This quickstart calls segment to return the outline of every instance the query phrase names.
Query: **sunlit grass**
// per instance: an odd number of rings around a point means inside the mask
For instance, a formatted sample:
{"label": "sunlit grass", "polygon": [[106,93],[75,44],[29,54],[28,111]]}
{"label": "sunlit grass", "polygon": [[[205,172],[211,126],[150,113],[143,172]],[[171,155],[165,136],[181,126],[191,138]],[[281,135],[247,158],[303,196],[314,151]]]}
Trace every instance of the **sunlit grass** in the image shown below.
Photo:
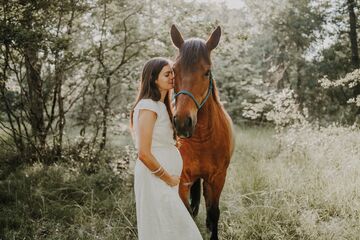
{"label": "sunlit grass", "polygon": [[220,223],[222,239],[357,239],[360,235],[360,217],[359,210],[360,152],[359,145],[360,133],[355,131],[335,130],[315,131],[311,129],[295,132],[291,132],[281,135],[281,141],[276,139],[272,130],[260,128],[256,129],[237,129],[237,149],[229,169],[227,180],[222,196],[221,203],[222,214]]}
{"label": "sunlit grass", "polygon": [[[276,137],[275,131],[271,128],[251,127],[244,128],[236,127],[236,149],[228,171],[226,183],[220,201],[221,214],[219,224],[219,235],[221,239],[335,239],[357,239],[360,235],[360,187],[360,166],[359,131],[337,127],[320,130],[305,128],[298,131],[291,131]],[[89,174],[82,171],[80,166],[68,162],[48,166],[38,163],[30,166],[25,165],[13,171],[0,171],[0,239],[136,239],[136,222],[132,175],[117,175],[107,167],[99,166],[97,173]],[[195,220],[206,240],[210,238],[205,226],[205,205],[202,197],[199,215]],[[123,136],[113,140],[113,145],[132,141]]]}

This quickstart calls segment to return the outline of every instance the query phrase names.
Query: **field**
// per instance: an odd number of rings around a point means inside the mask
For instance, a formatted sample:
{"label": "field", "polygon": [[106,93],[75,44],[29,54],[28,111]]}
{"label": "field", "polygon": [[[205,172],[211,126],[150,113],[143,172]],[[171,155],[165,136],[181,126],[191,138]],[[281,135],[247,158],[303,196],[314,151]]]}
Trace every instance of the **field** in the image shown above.
{"label": "field", "polygon": [[[360,139],[359,130],[339,127],[331,127],[323,129],[303,128],[276,135],[275,129],[256,127],[236,127],[236,150],[229,168],[226,183],[221,197],[219,230],[221,239],[359,239],[360,233]],[[0,180],[0,239],[136,239],[135,205],[132,187],[131,166],[128,174],[116,174],[104,164],[96,173],[90,174],[81,171],[81,165],[66,160],[65,162],[49,166],[38,163],[11,169],[5,162],[1,162]],[[210,237],[205,227],[205,212],[203,199],[196,221],[205,239]],[[112,143],[113,149],[123,149],[119,145],[120,141],[115,138]],[[126,141],[121,140],[121,145]]]}

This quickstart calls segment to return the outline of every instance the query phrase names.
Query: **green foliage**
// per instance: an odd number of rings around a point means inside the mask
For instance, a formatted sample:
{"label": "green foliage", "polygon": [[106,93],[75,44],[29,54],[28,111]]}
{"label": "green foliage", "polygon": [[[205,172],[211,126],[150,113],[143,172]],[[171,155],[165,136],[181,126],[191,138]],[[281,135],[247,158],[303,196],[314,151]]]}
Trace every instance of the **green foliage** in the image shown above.
{"label": "green foliage", "polygon": [[[61,78],[63,100],[66,122],[76,121],[75,125],[66,127],[80,126],[82,137],[100,138],[104,125],[103,121],[106,114],[108,127],[114,127],[118,120],[126,119],[135,98],[142,65],[149,57],[162,56],[174,59],[177,51],[170,41],[169,31],[171,24],[177,24],[185,38],[194,37],[207,38],[212,30],[219,24],[222,28],[222,37],[219,45],[212,53],[214,76],[220,91],[221,100],[235,122],[241,122],[249,106],[242,103],[255,104],[277,89],[294,90],[297,96],[296,100],[301,114],[305,114],[303,110],[308,108],[309,120],[318,120],[324,124],[330,121],[351,124],[355,118],[353,108],[349,108],[345,101],[352,97],[352,91],[343,88],[327,90],[322,89],[317,80],[326,75],[331,79],[337,79],[346,75],[350,70],[350,54],[347,35],[343,34],[347,25],[347,16],[343,4],[326,1],[319,3],[309,0],[295,1],[291,0],[273,1],[246,1],[242,9],[230,9],[224,4],[209,2],[159,0],[155,1],[114,1],[72,1],[50,2],[45,1],[5,2],[0,7],[2,12],[6,12],[5,20],[0,22],[2,42],[1,51],[5,53],[6,45],[10,47],[10,66],[6,67],[4,54],[0,58],[0,65],[7,76],[4,95],[9,102],[12,110],[19,115],[26,110],[26,92],[30,87],[20,79],[27,74],[24,65],[24,50],[32,49],[37,57],[42,83],[41,89],[44,103],[43,115],[46,116],[45,122],[52,121],[51,113],[54,112],[54,122],[47,129],[56,137],[56,113],[60,111],[54,92]],[[321,46],[329,37],[332,43],[325,46]],[[268,121],[265,116],[255,121]],[[2,101],[0,107],[5,110]],[[4,121],[9,121],[4,114]],[[268,109],[262,115],[267,114]]]}
{"label": "green foliage", "polygon": [[[128,112],[135,98],[141,68],[144,62],[155,55],[175,59],[176,51],[170,40],[169,31],[171,24],[176,24],[186,38],[197,37],[205,39],[218,24],[222,27],[222,37],[219,45],[212,53],[214,76],[220,91],[221,100],[235,122],[240,122],[245,118],[255,122],[271,122],[281,127],[301,122],[303,128],[284,130],[275,138],[273,129],[238,129],[236,152],[230,167],[221,203],[220,231],[224,239],[354,239],[359,236],[357,205],[359,174],[358,130],[344,127],[314,128],[307,125],[307,121],[318,120],[322,126],[334,121],[352,125],[357,107],[346,102],[350,99],[357,104],[352,88],[359,78],[348,78],[354,74],[350,64],[350,52],[347,33],[347,15],[345,1],[336,1],[284,0],[278,1],[246,0],[243,9],[230,9],[224,4],[209,2],[159,0],[155,1],[123,0],[70,1],[3,1],[0,6],[1,17],[0,24],[0,72],[1,102],[0,178],[0,238],[9,239],[136,239],[135,207],[132,190],[132,177],[128,172],[129,165],[136,157],[127,132]],[[4,98],[8,101],[13,113],[23,117],[24,124],[14,128],[32,133],[27,114],[29,84],[23,81],[26,74],[25,51],[31,51],[39,69],[46,122],[51,120],[50,114],[59,112],[54,90],[60,79],[66,115],[65,138],[69,142],[63,146],[62,158],[58,157],[52,149],[57,144],[48,139],[59,135],[57,131],[50,132],[47,142],[46,165],[42,163],[23,164],[29,156],[26,146],[22,156],[16,153],[15,142],[11,135],[2,133],[8,130],[9,123]],[[97,151],[104,112],[109,113],[108,128],[110,145],[102,152]],[[197,222],[204,236],[209,237],[204,225],[205,211],[203,202]],[[323,89],[318,82],[325,74],[332,89]],[[104,95],[110,89],[107,107],[104,101]],[[55,121],[48,127],[55,130],[59,123]],[[329,37],[332,43],[322,46]]]}
{"label": "green foliage", "polygon": [[102,238],[113,239],[136,239],[135,223],[134,201],[131,189],[132,185],[127,183],[130,179],[124,180],[104,166],[94,174],[86,175],[79,166],[63,163],[59,165],[46,166],[40,163],[30,166],[26,165],[1,179],[0,186],[0,223],[2,227],[0,231],[0,238],[5,239],[94,239]]}

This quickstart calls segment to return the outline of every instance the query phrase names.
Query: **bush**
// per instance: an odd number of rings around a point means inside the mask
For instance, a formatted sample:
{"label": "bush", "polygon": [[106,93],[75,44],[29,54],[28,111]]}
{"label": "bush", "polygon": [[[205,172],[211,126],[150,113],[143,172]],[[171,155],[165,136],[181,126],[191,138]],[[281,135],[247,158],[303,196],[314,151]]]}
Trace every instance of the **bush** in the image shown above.
{"label": "bush", "polygon": [[5,179],[1,179],[0,190],[0,221],[2,228],[0,232],[0,238],[7,239],[112,239],[135,239],[134,214],[135,205],[132,188],[132,175],[128,175],[127,179],[122,178],[107,167],[100,167],[98,172],[89,175],[70,164],[64,163],[48,166],[41,163],[37,163],[29,166],[24,166],[8,175]]}

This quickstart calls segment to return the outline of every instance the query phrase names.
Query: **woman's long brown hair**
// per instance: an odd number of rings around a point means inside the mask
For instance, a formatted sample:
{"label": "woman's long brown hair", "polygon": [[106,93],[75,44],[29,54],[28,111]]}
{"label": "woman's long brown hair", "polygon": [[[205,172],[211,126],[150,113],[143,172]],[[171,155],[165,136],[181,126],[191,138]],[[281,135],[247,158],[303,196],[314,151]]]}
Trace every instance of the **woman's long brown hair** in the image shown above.
{"label": "woman's long brown hair", "polygon": [[[159,90],[155,82],[158,78],[159,74],[164,67],[171,64],[169,60],[164,58],[156,57],[158,58],[153,58],[146,62],[143,68],[138,94],[130,113],[130,128],[133,129],[133,119],[134,109],[138,102],[142,99],[151,99],[155,101],[159,101],[161,99],[161,95]],[[171,105],[171,97],[169,91],[165,97],[164,102],[166,106],[169,117],[171,123],[173,117]]]}

